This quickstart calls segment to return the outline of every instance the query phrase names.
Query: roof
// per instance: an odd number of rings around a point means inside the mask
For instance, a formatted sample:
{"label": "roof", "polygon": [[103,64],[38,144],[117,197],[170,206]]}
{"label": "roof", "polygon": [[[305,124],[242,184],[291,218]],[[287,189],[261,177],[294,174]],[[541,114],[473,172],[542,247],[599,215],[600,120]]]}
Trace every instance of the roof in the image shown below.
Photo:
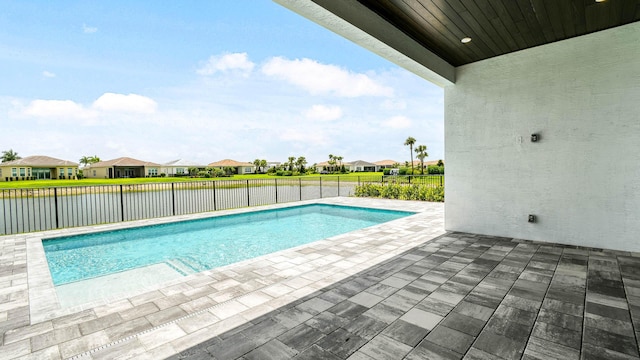
{"label": "roof", "polygon": [[163,164],[161,165],[168,166],[173,166],[192,167],[205,167],[205,165],[191,161],[186,160],[182,159],[177,159],[179,160],[174,160]]}
{"label": "roof", "polygon": [[31,166],[56,167],[57,166],[78,166],[78,163],[46,156],[39,155],[35,155],[22,158],[17,160],[1,163],[0,166],[10,166],[14,165]]}
{"label": "roof", "polygon": [[[424,165],[437,165],[437,163],[441,160],[431,160],[430,161],[426,161],[425,160]],[[413,161],[414,165],[420,165],[420,160],[418,159]],[[443,162],[444,164],[444,161]]]}
{"label": "roof", "polygon": [[230,159],[225,159],[215,162],[211,163],[207,166],[214,167],[230,167],[249,166],[255,166],[251,163],[247,162],[240,162]]}
{"label": "roof", "polygon": [[375,165],[384,166],[392,166],[400,162],[394,160],[390,160],[386,159],[388,160],[382,160],[374,162]]}
{"label": "roof", "polygon": [[376,164],[361,160],[355,160],[357,161],[350,162],[349,165],[352,166],[376,166]]}
{"label": "roof", "polygon": [[89,167],[101,167],[124,166],[133,166],[137,167],[144,166],[161,166],[160,164],[149,162],[147,162],[140,160],[127,157],[121,157],[114,159],[105,161],[101,161],[96,163],[90,164]]}
{"label": "roof", "polygon": [[[343,0],[339,1],[297,0],[274,0],[287,7],[331,30],[441,86],[455,83],[455,67],[526,49],[640,21],[640,8],[635,0],[621,0],[597,2],[593,0],[541,0],[537,1],[493,0],[462,1],[458,0]],[[472,40],[466,43],[461,40],[468,37]]]}

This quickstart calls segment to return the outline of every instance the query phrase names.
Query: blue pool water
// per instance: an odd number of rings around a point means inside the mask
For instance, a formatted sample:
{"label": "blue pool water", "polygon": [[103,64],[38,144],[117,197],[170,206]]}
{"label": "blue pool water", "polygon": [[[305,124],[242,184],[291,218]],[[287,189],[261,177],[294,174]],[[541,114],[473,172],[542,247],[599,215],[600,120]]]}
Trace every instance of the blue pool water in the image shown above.
{"label": "blue pool water", "polygon": [[42,240],[54,284],[59,285],[150,265],[164,263],[184,275],[207,270],[251,258],[404,217],[414,213],[408,212],[317,204],[269,210],[128,229]]}

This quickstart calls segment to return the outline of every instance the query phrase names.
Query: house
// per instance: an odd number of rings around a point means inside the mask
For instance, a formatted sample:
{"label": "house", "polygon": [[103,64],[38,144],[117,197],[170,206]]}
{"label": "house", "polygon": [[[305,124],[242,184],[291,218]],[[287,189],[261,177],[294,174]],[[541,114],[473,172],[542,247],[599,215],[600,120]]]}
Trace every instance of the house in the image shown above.
{"label": "house", "polygon": [[32,180],[45,179],[75,179],[78,173],[78,163],[40,155],[35,155],[12,161],[0,163],[0,181]]}
{"label": "house", "polygon": [[371,163],[366,161],[361,160],[357,160],[352,162],[346,163],[344,164],[347,171],[358,172],[373,172],[377,171],[377,167],[375,163]]}
{"label": "house", "polygon": [[162,165],[156,163],[148,162],[127,157],[123,157],[91,164],[83,169],[83,176],[86,178],[126,178],[149,177],[159,176]]}
{"label": "house", "polygon": [[182,159],[172,161],[162,164],[160,170],[160,174],[164,174],[171,177],[176,176],[182,176],[189,175],[189,168],[196,168],[200,171],[205,169],[207,166],[195,162]]}
{"label": "house", "polygon": [[255,167],[252,163],[246,162],[240,162],[233,160],[229,159],[225,159],[216,162],[210,163],[208,167],[221,169],[222,170],[229,167],[234,169],[233,172],[235,174],[250,174],[255,173]]}
{"label": "house", "polygon": [[[637,183],[640,173],[638,100],[640,96],[640,10],[634,1],[522,1],[502,0],[477,2],[416,0],[412,1],[347,0],[343,1],[274,0],[279,3],[389,60],[442,88],[444,96],[444,140],[447,174],[445,213],[445,230],[591,247],[601,247],[626,251],[640,251],[640,188]],[[603,167],[613,171],[597,171]]]}
{"label": "house", "polygon": [[381,171],[386,168],[393,168],[398,166],[396,165],[400,163],[398,161],[392,160],[386,159],[388,160],[382,160],[374,162],[374,163],[376,166],[376,171]]}

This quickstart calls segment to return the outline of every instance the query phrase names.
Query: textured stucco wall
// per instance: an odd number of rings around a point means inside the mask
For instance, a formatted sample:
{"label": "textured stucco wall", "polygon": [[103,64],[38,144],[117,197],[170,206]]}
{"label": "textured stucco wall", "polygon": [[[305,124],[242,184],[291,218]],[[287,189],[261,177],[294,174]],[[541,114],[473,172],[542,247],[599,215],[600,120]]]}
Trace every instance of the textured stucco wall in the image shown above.
{"label": "textured stucco wall", "polygon": [[[446,229],[578,245],[640,251],[640,23],[636,23],[523,51],[457,68],[456,84],[445,88],[446,218]],[[534,224],[527,223],[527,214],[537,214],[538,222]],[[535,144],[530,141],[531,133],[539,133],[542,139]]]}

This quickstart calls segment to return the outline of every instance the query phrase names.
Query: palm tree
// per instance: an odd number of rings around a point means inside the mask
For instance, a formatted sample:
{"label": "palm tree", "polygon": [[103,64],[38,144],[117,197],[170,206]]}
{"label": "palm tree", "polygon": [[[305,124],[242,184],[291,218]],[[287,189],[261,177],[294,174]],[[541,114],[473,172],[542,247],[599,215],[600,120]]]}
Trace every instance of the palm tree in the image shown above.
{"label": "palm tree", "polygon": [[79,161],[80,165],[84,166],[83,167],[87,165],[91,162],[91,158],[87,156],[82,156],[80,160]]}
{"label": "palm tree", "polygon": [[95,156],[90,157],[90,162],[91,164],[96,163],[101,161],[100,157],[96,156],[98,155],[93,155]]}
{"label": "palm tree", "polygon": [[420,145],[416,147],[415,151],[417,155],[416,156],[420,159],[421,167],[421,175],[424,175],[424,158],[428,157],[428,153],[426,152],[427,148],[428,147],[424,145]]}
{"label": "palm tree", "polygon": [[307,163],[307,161],[305,157],[304,156],[300,156],[296,161],[296,167],[297,165],[300,173],[304,172],[304,167]]}
{"label": "palm tree", "polygon": [[261,172],[261,160],[259,159],[255,159],[252,163],[256,168],[256,172],[259,173]]}
{"label": "palm tree", "polygon": [[333,154],[329,154],[329,159],[328,164],[329,164],[331,168],[331,172],[335,171],[334,170],[334,167],[336,163],[336,158]]}
{"label": "palm tree", "polygon": [[341,170],[342,172],[342,164],[343,156],[334,156],[335,160],[339,163],[338,167],[340,172]]}
{"label": "palm tree", "polygon": [[6,151],[2,151],[2,163],[12,161],[21,159],[21,158],[16,151],[15,153],[12,149],[10,149]]}
{"label": "palm tree", "polygon": [[268,166],[267,161],[266,159],[261,159],[260,161],[260,165],[259,165],[261,169],[262,172],[266,171],[264,169]]}
{"label": "palm tree", "polygon": [[412,137],[408,137],[405,141],[404,144],[405,146],[409,146],[410,147],[411,163],[412,175],[413,173],[413,146],[416,142],[416,139]]}
{"label": "palm tree", "polygon": [[295,162],[296,158],[292,156],[290,156],[289,158],[288,156],[288,161],[287,163],[289,167],[289,171],[293,171],[293,169]]}

